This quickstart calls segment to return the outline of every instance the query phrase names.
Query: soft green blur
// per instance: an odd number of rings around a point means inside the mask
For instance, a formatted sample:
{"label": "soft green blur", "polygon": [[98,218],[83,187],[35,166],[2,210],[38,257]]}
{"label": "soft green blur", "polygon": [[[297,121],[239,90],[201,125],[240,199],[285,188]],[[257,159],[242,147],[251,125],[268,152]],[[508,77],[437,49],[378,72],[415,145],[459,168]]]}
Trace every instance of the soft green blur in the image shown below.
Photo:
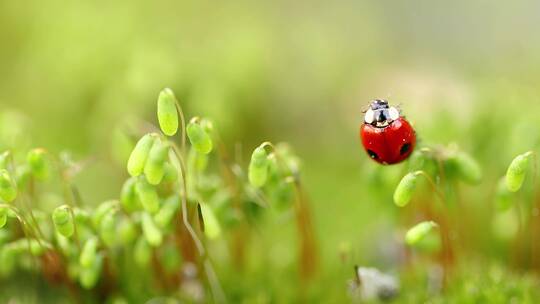
{"label": "soft green blur", "polygon": [[[455,143],[479,161],[485,173],[481,185],[460,187],[470,232],[471,254],[484,263],[504,263],[505,244],[497,243],[490,231],[495,185],[514,156],[540,147],[540,7],[537,1],[454,1],[442,3],[431,1],[406,2],[392,1],[49,1],[0,1],[0,145],[22,133],[27,147],[45,147],[56,152],[70,150],[79,158],[88,158],[91,164],[77,180],[84,201],[93,204],[118,196],[126,165],[111,152],[117,128],[139,118],[157,124],[155,109],[158,93],[165,87],[173,88],[188,117],[196,115],[212,118],[232,153],[241,144],[244,164],[255,146],[266,140],[289,142],[303,160],[303,177],[311,200],[321,263],[316,295],[327,295],[326,301],[346,298],[346,281],[353,277],[353,264],[370,265],[392,270],[391,257],[380,257],[379,248],[407,228],[397,220],[400,211],[392,203],[393,189],[407,170],[406,166],[382,167],[369,160],[359,143],[358,130],[366,107],[372,98],[386,98],[399,105],[409,120],[413,122],[422,146]],[[290,298],[295,286],[280,286],[280,277],[295,267],[294,223],[271,223],[255,233],[266,244],[274,242],[271,265],[247,273],[248,280],[235,284],[236,277],[223,275],[234,299],[264,299],[266,287],[274,292],[278,303]],[[347,262],[340,261],[340,249],[346,243],[352,253]],[[255,245],[251,258],[261,254]]]}

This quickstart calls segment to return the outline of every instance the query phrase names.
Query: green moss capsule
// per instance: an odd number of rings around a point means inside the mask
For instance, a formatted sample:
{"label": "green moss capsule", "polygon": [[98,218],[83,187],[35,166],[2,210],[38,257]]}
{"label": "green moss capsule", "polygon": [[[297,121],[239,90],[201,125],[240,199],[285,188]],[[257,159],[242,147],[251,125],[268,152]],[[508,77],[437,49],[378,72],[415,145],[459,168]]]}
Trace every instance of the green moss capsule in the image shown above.
{"label": "green moss capsule", "polygon": [[198,152],[202,154],[207,154],[211,152],[213,148],[212,140],[210,136],[199,123],[193,120],[187,125],[186,131],[189,139],[194,149]]}
{"label": "green moss capsule", "polygon": [[404,176],[396,188],[393,197],[394,202],[397,206],[402,207],[406,206],[409,203],[416,188],[418,178],[418,174],[416,173],[409,173]]}
{"label": "green moss capsule", "polygon": [[176,107],[177,102],[172,90],[168,88],[164,88],[160,93],[158,99],[157,108],[157,112],[158,120],[160,127],[164,134],[168,136],[172,136],[177,133],[179,123],[178,122],[178,115]]}
{"label": "green moss capsule", "polygon": [[130,156],[128,160],[127,166],[127,170],[130,175],[134,177],[138,176],[142,174],[150,151],[156,138],[155,134],[146,134],[138,141]]}
{"label": "green moss capsule", "polygon": [[420,223],[416,225],[412,228],[407,231],[405,238],[406,244],[410,246],[414,246],[416,245],[429,234],[432,230],[433,229],[438,226],[435,222],[431,221],[426,221]]}
{"label": "green moss capsule", "polygon": [[158,139],[154,141],[154,143],[149,153],[144,169],[145,176],[148,182],[153,185],[158,185],[162,181],[164,174],[164,166],[168,155],[169,147]]}
{"label": "green moss capsule", "polygon": [[97,256],[98,240],[96,237],[92,237],[86,241],[83,247],[79,258],[79,262],[82,267],[91,267],[95,261]]}
{"label": "green moss capsule", "polygon": [[199,203],[201,213],[204,223],[204,232],[206,236],[210,239],[215,239],[220,236],[221,232],[221,228],[219,223],[215,215],[213,210],[208,205],[201,203],[200,205]]}
{"label": "green moss capsule", "polygon": [[161,230],[157,227],[152,218],[148,213],[143,213],[142,218],[142,227],[144,235],[147,241],[151,246],[156,247],[160,246],[162,242],[163,238],[163,236]]}
{"label": "green moss capsule", "polygon": [[115,243],[116,239],[116,219],[115,214],[117,213],[113,210],[111,210],[104,216],[100,224],[100,227],[99,231],[101,239],[103,240],[104,244],[110,247],[111,246]]}
{"label": "green moss capsule", "polygon": [[110,200],[102,203],[97,207],[91,217],[92,223],[95,229],[98,230],[100,229],[101,221],[102,221],[104,216],[112,210],[118,205],[118,201],[114,200]]}
{"label": "green moss capsule", "polygon": [[469,155],[465,153],[460,152],[450,159],[455,165],[459,176],[462,180],[468,183],[473,184],[479,183],[482,177],[482,171],[478,163]]}
{"label": "green moss capsule", "polygon": [[180,200],[179,196],[175,195],[168,198],[163,204],[158,213],[154,216],[154,220],[159,227],[163,229],[169,226],[175,215],[180,206]]}
{"label": "green moss capsule", "polygon": [[512,205],[512,196],[506,185],[506,180],[505,178],[501,178],[497,184],[495,200],[496,206],[498,211],[501,212],[508,210]]}
{"label": "green moss capsule", "polygon": [[8,171],[4,169],[0,169],[0,200],[4,201],[5,202],[11,202],[15,200],[17,196],[17,189],[15,184]]}
{"label": "green moss capsule", "polygon": [[118,228],[118,236],[121,242],[125,245],[132,243],[136,238],[138,234],[137,229],[134,223],[129,219],[125,217],[121,221]]}
{"label": "green moss capsule", "polygon": [[5,207],[0,207],[0,228],[2,228],[6,225],[7,221],[7,208]]}
{"label": "green moss capsule", "polygon": [[80,268],[79,281],[81,285],[84,289],[91,289],[96,286],[101,274],[103,265],[103,256],[100,254],[98,254],[89,266],[84,267]]}
{"label": "green moss capsule", "polygon": [[58,233],[67,238],[71,237],[74,232],[74,222],[69,206],[63,205],[56,208],[53,212],[52,217],[55,229]]}
{"label": "green moss capsule", "polygon": [[188,164],[190,171],[197,172],[203,172],[206,168],[208,164],[208,155],[199,153],[197,150],[190,150],[188,157]]}
{"label": "green moss capsule", "polygon": [[262,187],[266,182],[268,178],[268,170],[270,162],[269,163],[268,154],[264,147],[265,146],[259,146],[253,151],[250,162],[248,172],[248,177],[251,184],[256,187]]}
{"label": "green moss capsule", "polygon": [[159,203],[159,198],[156,190],[154,186],[148,183],[145,178],[139,178],[136,183],[136,190],[137,196],[143,207],[148,213],[154,214],[158,211],[160,206]]}
{"label": "green moss capsule", "polygon": [[135,191],[136,178],[132,177],[125,181],[122,187],[120,195],[120,201],[123,207],[127,212],[131,212],[135,211],[139,208],[139,204],[137,200],[136,189]]}
{"label": "green moss capsule", "polygon": [[523,184],[529,164],[529,157],[532,153],[525,153],[514,158],[507,170],[506,177],[506,185],[509,191],[516,192],[520,190]]}
{"label": "green moss capsule", "polygon": [[140,237],[137,241],[135,245],[133,255],[134,253],[134,259],[136,264],[140,267],[144,267],[148,266],[149,263],[151,258],[152,253],[152,249],[151,247],[146,240],[145,237]]}
{"label": "green moss capsule", "polygon": [[30,151],[27,156],[27,162],[31,170],[33,176],[38,180],[42,181],[47,179],[49,175],[49,167],[48,163],[46,159],[46,153],[47,153],[44,149],[38,148]]}

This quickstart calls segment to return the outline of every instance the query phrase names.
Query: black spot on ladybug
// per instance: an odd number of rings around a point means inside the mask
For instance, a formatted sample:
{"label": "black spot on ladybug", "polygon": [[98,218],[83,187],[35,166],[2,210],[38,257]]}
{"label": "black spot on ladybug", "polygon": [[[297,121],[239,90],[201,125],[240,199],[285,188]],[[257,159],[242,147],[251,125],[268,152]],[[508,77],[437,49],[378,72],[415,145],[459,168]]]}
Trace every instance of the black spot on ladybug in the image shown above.
{"label": "black spot on ladybug", "polygon": [[372,159],[378,159],[378,155],[373,151],[368,149],[367,152]]}
{"label": "black spot on ladybug", "polygon": [[403,144],[400,150],[400,155],[404,155],[405,154],[410,150],[411,146],[411,144],[410,143],[407,143]]}

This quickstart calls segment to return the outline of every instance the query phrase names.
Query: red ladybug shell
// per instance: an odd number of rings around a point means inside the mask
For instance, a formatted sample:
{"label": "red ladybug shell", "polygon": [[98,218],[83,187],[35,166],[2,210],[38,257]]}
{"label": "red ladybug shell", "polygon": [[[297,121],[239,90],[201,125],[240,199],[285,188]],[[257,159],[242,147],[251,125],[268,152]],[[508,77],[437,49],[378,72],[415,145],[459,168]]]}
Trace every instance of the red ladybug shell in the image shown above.
{"label": "red ladybug shell", "polygon": [[416,136],[414,130],[407,120],[402,117],[400,117],[384,127],[378,127],[365,123],[361,126],[360,134],[363,145],[366,151],[371,158],[377,162],[383,164],[396,164],[408,158],[414,150],[416,142]]}

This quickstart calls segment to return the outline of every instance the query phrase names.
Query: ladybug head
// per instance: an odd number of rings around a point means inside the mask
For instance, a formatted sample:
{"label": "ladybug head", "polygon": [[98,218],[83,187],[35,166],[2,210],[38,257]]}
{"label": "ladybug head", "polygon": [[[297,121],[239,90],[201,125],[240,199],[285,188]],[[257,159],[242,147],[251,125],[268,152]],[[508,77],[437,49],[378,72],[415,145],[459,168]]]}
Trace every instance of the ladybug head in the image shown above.
{"label": "ladybug head", "polygon": [[371,102],[370,107],[366,112],[364,120],[366,124],[370,124],[376,127],[386,127],[392,122],[400,117],[399,109],[389,106],[388,101],[380,99],[376,99]]}

